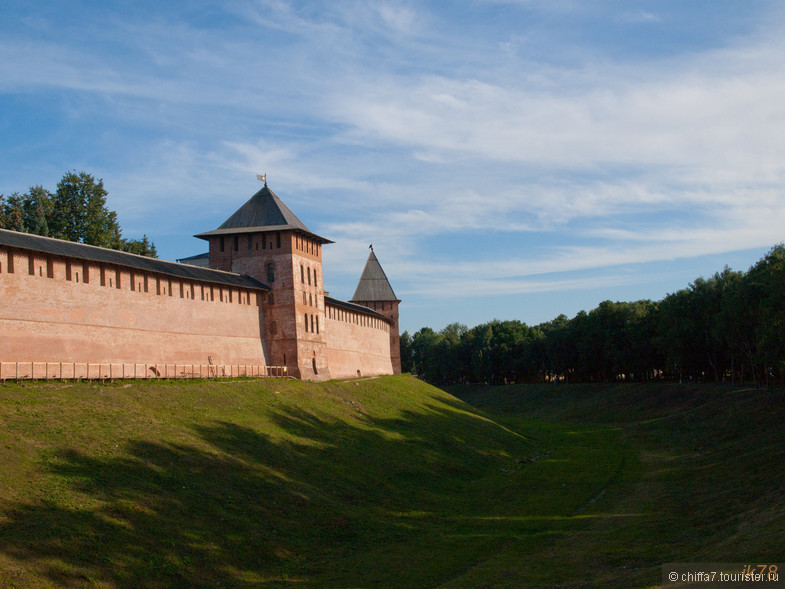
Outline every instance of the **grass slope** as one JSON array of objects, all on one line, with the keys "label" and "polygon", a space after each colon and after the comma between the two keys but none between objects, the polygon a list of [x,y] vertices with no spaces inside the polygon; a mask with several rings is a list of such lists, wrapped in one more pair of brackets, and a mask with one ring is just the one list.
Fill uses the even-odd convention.
[{"label": "grass slope", "polygon": [[[591,503],[574,514],[569,534],[555,535],[541,544],[517,542],[449,587],[507,587],[560,586],[660,587],[661,564],[669,562],[777,562],[783,559],[782,531],[785,527],[785,427],[785,397],[784,393],[699,385],[687,386],[655,384],[651,385],[568,385],[456,388],[452,392],[512,428],[547,436],[560,455],[566,454],[565,444],[578,443],[590,432],[599,438],[614,434],[627,451],[617,450],[606,458],[615,462],[620,451],[625,457],[618,471]],[[561,436],[558,431],[571,423],[582,429]]]},{"label": "grass slope", "polygon": [[400,376],[365,380],[312,383],[262,380],[28,384],[0,386],[0,587],[416,587],[657,586],[660,563],[672,560],[731,560],[777,558],[785,503],[779,483],[783,455],[782,398],[773,394],[661,387],[537,387],[460,388],[453,391],[464,401],[410,377]]},{"label": "grass slope", "polygon": [[520,493],[520,480],[505,473],[534,451],[531,441],[476,414],[470,407],[439,390],[406,376],[376,379],[318,384],[291,381],[157,382],[5,385],[0,391],[0,586],[146,587],[187,586],[283,586],[290,583],[316,587],[389,586],[432,587],[501,549],[509,534],[494,518]]}]

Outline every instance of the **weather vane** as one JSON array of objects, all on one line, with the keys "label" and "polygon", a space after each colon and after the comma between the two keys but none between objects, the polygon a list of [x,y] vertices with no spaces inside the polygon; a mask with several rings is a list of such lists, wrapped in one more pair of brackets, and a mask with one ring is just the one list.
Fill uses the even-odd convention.
[{"label": "weather vane", "polygon": [[264,182],[264,186],[266,187],[267,186],[267,182],[266,173],[262,174],[257,174],[256,176],[258,180]]}]

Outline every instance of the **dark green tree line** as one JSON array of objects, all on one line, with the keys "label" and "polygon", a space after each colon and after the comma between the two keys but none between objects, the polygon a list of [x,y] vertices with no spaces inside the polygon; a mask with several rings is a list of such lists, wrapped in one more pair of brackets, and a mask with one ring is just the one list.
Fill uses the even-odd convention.
[{"label": "dark green tree line", "polygon": [[670,294],[660,301],[604,302],[589,312],[581,311],[572,320],[563,315],[532,328],[519,321],[494,321],[471,328],[455,323],[438,332],[426,327],[411,336],[405,332],[402,337],[402,360],[404,368],[435,384],[449,384],[458,382],[495,383],[559,380],[590,382],[639,381],[653,379],[706,380],[733,382],[751,381],[758,386],[785,382],[785,246],[779,244],[745,273],[726,268],[707,279],[700,277],[686,288]]},{"label": "dark green tree line", "polygon": [[116,212],[109,210],[106,205],[107,192],[102,181],[85,172],[68,172],[62,178],[53,194],[41,186],[32,186],[26,194],[15,193],[6,198],[0,194],[0,228],[8,229],[130,252],[157,258],[156,246],[145,236],[141,239],[126,239],[122,237]]}]

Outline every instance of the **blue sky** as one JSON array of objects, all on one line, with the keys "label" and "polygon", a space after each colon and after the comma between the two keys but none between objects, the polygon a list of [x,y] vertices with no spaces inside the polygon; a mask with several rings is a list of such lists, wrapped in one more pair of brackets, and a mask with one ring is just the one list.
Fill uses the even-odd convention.
[{"label": "blue sky", "polygon": [[271,189],[316,233],[337,242],[325,248],[325,285],[333,297],[351,298],[371,243],[400,299],[402,329],[441,328],[455,320],[471,326],[493,319],[519,319],[531,325],[594,308],[602,300],[658,299],[728,265],[744,271],[785,236],[785,7],[782,2],[757,0],[480,0],[452,2],[230,0],[212,1],[4,1],[0,9],[0,193],[24,192],[38,183],[52,190],[66,170],[83,170],[103,179],[126,237],[150,236],[165,260],[204,252],[204,243],[191,235],[216,228],[260,187],[255,175],[266,171]]}]

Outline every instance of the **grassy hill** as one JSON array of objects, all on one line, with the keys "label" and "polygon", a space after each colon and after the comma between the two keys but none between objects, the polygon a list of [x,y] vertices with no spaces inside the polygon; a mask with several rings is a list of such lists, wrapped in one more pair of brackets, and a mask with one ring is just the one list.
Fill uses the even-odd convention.
[{"label": "grassy hill", "polygon": [[622,387],[536,386],[454,389],[458,398],[407,376],[322,383],[246,380],[177,382],[7,384],[0,387],[0,587],[409,587],[658,586],[662,561],[775,559],[780,556],[785,494],[779,484],[785,450],[782,420],[785,404],[781,394],[679,387]]}]

